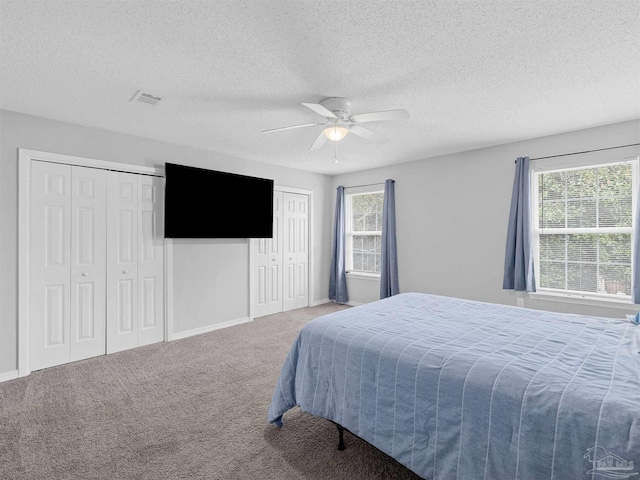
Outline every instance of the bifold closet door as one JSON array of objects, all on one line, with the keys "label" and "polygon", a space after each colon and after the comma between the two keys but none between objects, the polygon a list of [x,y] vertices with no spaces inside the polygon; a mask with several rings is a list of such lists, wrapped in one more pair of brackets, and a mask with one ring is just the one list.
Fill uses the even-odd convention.
[{"label": "bifold closet door", "polygon": [[254,283],[253,294],[254,316],[259,317],[275,313],[282,312],[282,257],[283,233],[282,205],[283,193],[279,191],[274,191],[273,230],[273,238],[267,238],[251,239],[251,246],[253,250],[254,266]]},{"label": "bifold closet door", "polygon": [[297,243],[296,252],[296,269],[297,275],[296,279],[295,302],[296,308],[309,307],[309,258],[310,254],[309,249],[309,209],[309,195],[296,195],[296,201],[297,205],[296,214],[297,229],[296,236]]},{"label": "bifold closet door", "polygon": [[106,192],[106,170],[72,166],[71,269],[71,349],[70,362],[99,355],[106,354],[106,207],[107,203]]},{"label": "bifold closet door", "polygon": [[307,195],[284,193],[283,200],[284,212],[283,216],[284,224],[283,235],[284,239],[283,246],[284,251],[283,262],[283,311],[305,307],[309,305],[308,284],[309,241],[308,236],[308,211],[309,199]]},{"label": "bifold closet door", "polygon": [[309,195],[274,191],[273,239],[252,239],[251,244],[254,262],[253,275],[252,301],[254,306],[254,318],[266,315],[308,306],[309,302],[308,284],[309,244],[309,230],[308,219]]},{"label": "bifold closet door", "polygon": [[103,170],[44,162],[33,161],[31,165],[29,258],[30,262],[29,348],[30,370],[36,370],[94,356],[105,354],[105,311],[104,307],[106,175]]},{"label": "bifold closet door", "polygon": [[164,212],[164,178],[144,175],[138,175],[138,298],[137,302],[138,334],[138,346],[159,342],[164,339]]},{"label": "bifold closet door", "polygon": [[107,354],[138,346],[137,310],[138,286],[138,175],[119,172],[108,172],[107,193],[109,200],[107,212]]},{"label": "bifold closet door", "polygon": [[117,172],[109,172],[107,181],[109,204],[107,210],[107,354],[162,341],[164,337],[164,217],[163,213],[164,199],[164,180],[158,177]]}]

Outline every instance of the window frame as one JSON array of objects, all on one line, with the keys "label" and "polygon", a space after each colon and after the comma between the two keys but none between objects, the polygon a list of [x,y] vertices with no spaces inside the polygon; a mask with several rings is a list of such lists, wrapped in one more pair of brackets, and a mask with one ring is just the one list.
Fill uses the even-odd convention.
[{"label": "window frame", "polygon": [[[631,235],[632,248],[631,255],[631,266],[634,262],[634,256],[633,247],[640,175],[639,170],[640,160],[638,156],[626,156],[615,158],[606,158],[601,155],[586,157],[580,154],[579,158],[558,158],[539,160],[532,160],[530,164],[531,220],[531,239],[534,258],[534,270],[537,291],[528,295],[541,300],[579,302],[591,305],[606,304],[612,305],[617,303],[622,309],[633,305],[630,295],[624,295],[589,292],[540,287],[540,235],[552,231],[559,234],[612,233],[627,233]],[[632,227],[576,228],[559,228],[547,229],[539,227],[538,186],[538,174],[560,171],[586,169],[621,164],[632,163]]]},{"label": "window frame", "polygon": [[[384,195],[384,183],[358,187],[345,187],[345,254],[346,258],[345,265],[346,274],[350,276],[356,276],[375,280],[379,280],[381,274],[378,272],[361,271],[353,269],[353,238],[354,234],[353,227],[352,202],[352,196],[359,195],[381,193]],[[382,236],[382,230],[378,231],[358,231],[356,235],[377,235]]]}]

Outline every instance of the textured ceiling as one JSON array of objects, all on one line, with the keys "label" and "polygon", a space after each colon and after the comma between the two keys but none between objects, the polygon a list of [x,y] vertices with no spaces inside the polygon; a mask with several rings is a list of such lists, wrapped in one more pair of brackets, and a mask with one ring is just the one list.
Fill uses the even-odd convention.
[{"label": "textured ceiling", "polygon": [[[328,174],[347,172],[627,120],[640,117],[640,4],[637,0],[425,1],[276,0],[266,1],[55,1],[1,1],[1,108],[79,124],[223,152],[235,156]],[[403,108],[411,112],[410,120],[369,123],[370,128],[391,138],[383,147],[352,135],[337,144],[337,165],[332,141],[316,152],[308,149],[322,127],[312,127],[262,135],[260,130],[323,120],[300,103],[319,101],[327,96],[342,96],[351,99],[354,113]],[[128,102],[139,89],[166,99],[154,109]]]}]

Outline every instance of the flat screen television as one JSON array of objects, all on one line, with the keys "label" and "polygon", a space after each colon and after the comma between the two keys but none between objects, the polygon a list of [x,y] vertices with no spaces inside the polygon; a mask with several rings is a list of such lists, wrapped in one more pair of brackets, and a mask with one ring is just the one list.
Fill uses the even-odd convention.
[{"label": "flat screen television", "polygon": [[229,173],[170,163],[166,163],[165,172],[165,238],[273,238],[273,180]]}]

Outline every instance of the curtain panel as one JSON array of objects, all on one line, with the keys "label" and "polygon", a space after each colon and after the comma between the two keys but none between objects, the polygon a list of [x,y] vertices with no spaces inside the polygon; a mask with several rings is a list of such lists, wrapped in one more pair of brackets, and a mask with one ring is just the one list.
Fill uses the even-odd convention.
[{"label": "curtain panel", "polygon": [[381,263],[380,294],[381,299],[389,297],[400,293],[399,289],[398,268],[396,233],[395,198],[395,181],[389,179],[385,181],[382,223],[382,240]]},{"label": "curtain panel", "polygon": [[334,302],[344,304],[348,302],[348,296],[346,278],[345,230],[345,201],[344,186],[337,187],[336,205],[333,234],[332,256],[329,287],[329,299]]},{"label": "curtain panel", "polygon": [[536,291],[534,272],[531,236],[531,210],[529,157],[519,157],[516,161],[516,169],[513,186],[506,245],[503,285],[503,289],[532,292]]}]

